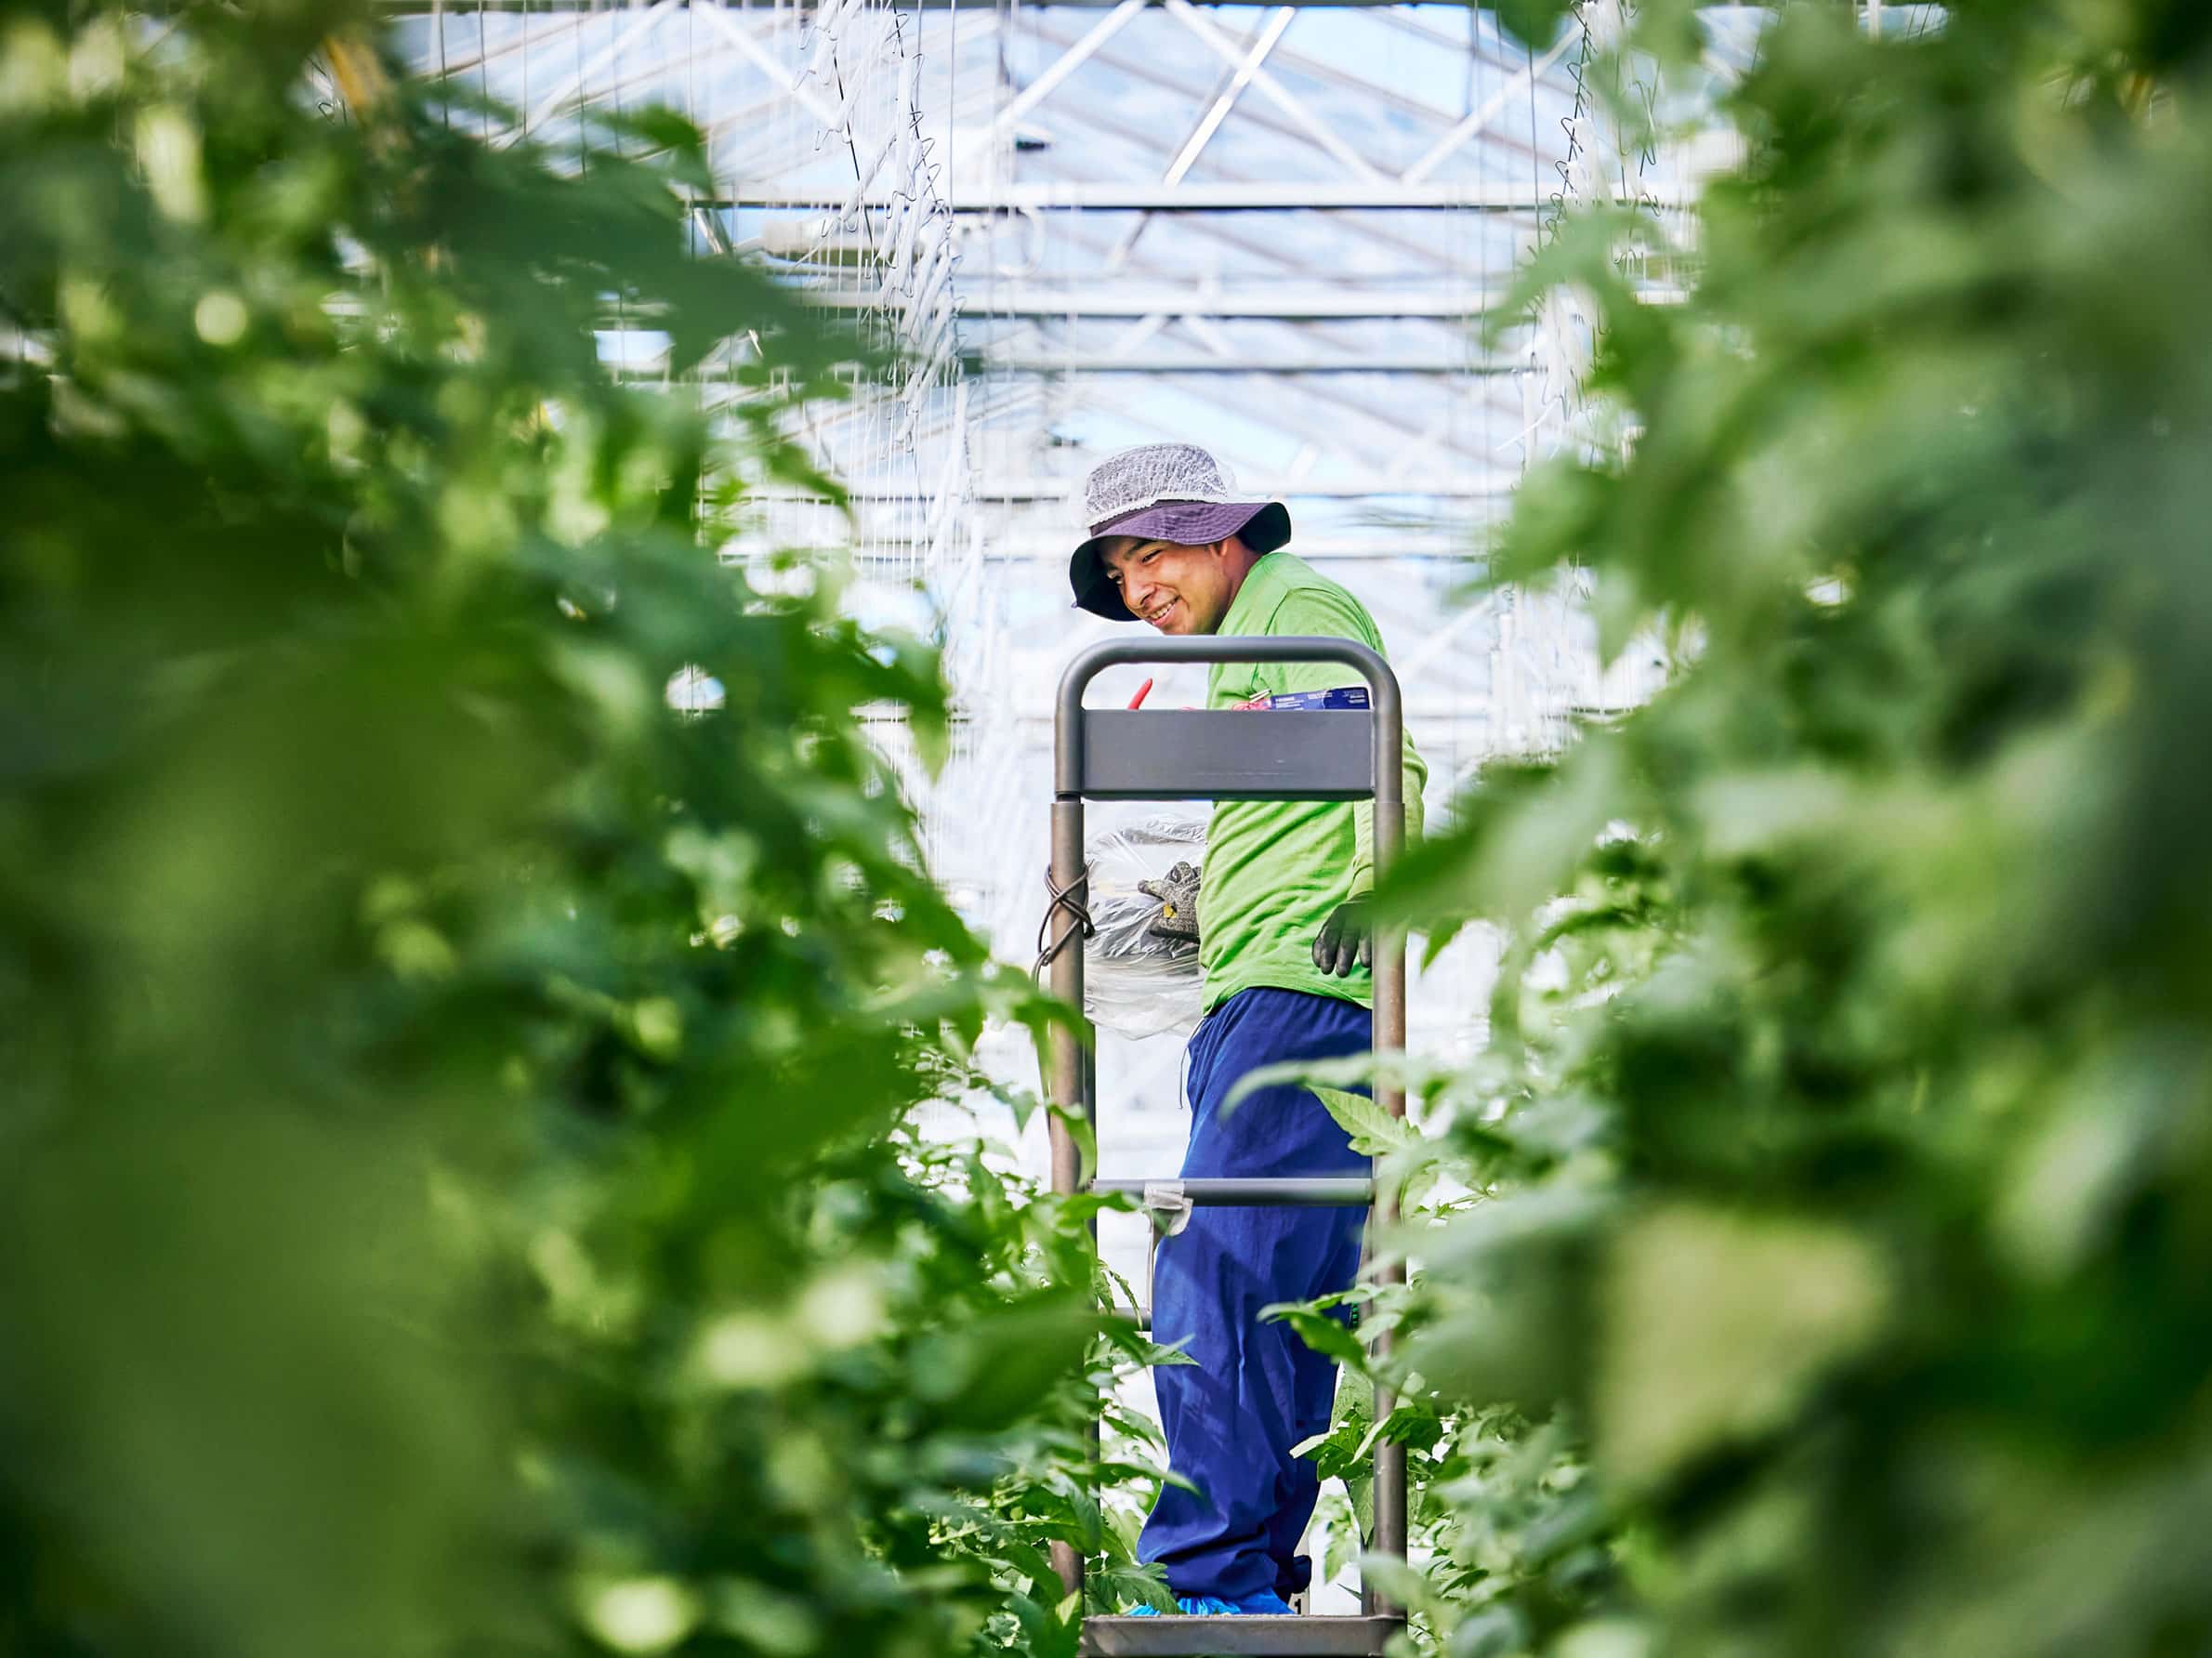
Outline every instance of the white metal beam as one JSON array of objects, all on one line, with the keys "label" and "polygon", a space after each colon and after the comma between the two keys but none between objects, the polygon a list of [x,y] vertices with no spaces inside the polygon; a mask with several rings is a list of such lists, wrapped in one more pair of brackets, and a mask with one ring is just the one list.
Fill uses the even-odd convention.
[{"label": "white metal beam", "polygon": [[[476,12],[529,12],[535,15],[563,14],[572,11],[599,12],[626,8],[604,0],[375,0],[375,8],[388,17],[427,16],[441,11],[449,16]],[[1403,0],[1277,0],[1298,8],[1351,9],[1390,9],[1403,4]],[[1110,9],[1122,0],[1025,0],[1024,9],[1038,10],[1098,11]],[[964,9],[974,0],[902,0],[902,8],[929,10]],[[1206,8],[1249,6],[1253,0],[1190,0],[1193,4]],[[819,8],[820,0],[806,0],[789,8],[802,14]]]},{"label": "white metal beam", "polygon": [[817,93],[799,81],[788,66],[754,38],[750,32],[731,19],[721,5],[701,5],[691,9],[706,17],[727,42],[757,66],[770,80],[810,112],[826,130],[833,130],[839,125],[837,112]]},{"label": "white metal beam", "polygon": [[[1317,144],[1359,179],[1373,182],[1383,176],[1263,68],[1255,63],[1249,72],[1253,85]],[[1233,68],[1242,68],[1235,45],[1186,0],[1161,0],[1169,13]]]},{"label": "white metal beam", "polygon": [[1053,284],[1025,282],[999,283],[968,293],[968,315],[1058,318],[1138,318],[1152,316],[1201,316],[1217,319],[1297,321],[1350,320],[1438,320],[1460,323],[1481,313],[1498,296],[1437,285],[1398,289],[1385,284],[1343,284],[1305,282],[1215,288],[1203,284],[1126,283]]},{"label": "white metal beam", "polygon": [[1533,60],[1515,72],[1481,105],[1462,120],[1401,175],[1401,183],[1417,185],[1495,119],[1508,100],[1542,75],[1580,38],[1578,33],[1570,31],[1539,60]]},{"label": "white metal beam", "polygon": [[[1472,535],[1457,538],[1419,533],[1378,533],[1371,536],[1297,537],[1292,547],[1302,559],[1317,561],[1447,560],[1474,562],[1481,557],[1481,546]],[[847,550],[846,555],[858,564],[883,563],[908,564],[929,545],[924,538],[869,535],[867,545]],[[1037,537],[1026,534],[1001,538],[995,545],[987,544],[978,556],[988,564],[1029,565],[1050,561],[1059,552],[1057,542],[1042,559],[1036,548]],[[789,555],[789,548],[740,542],[725,560],[732,564],[769,563]],[[995,504],[987,500],[965,503],[968,511]],[[1064,537],[1071,525],[1055,523]]]},{"label": "white metal beam", "polygon": [[1069,375],[1086,375],[1132,374],[1168,377],[1188,375],[1385,375],[1472,377],[1508,375],[1526,371],[1522,362],[1461,363],[1443,353],[1380,353],[1329,355],[1309,352],[1256,352],[1231,349],[1228,354],[1205,357],[1171,353],[1115,355],[1090,353],[1051,354],[981,353],[980,367],[986,374]]},{"label": "white metal beam", "polygon": [[1173,187],[1184,178],[1295,18],[1295,7],[1280,5],[1252,47],[1232,69],[1228,81],[1163,175],[1163,183]]},{"label": "white metal beam", "polygon": [[[473,71],[496,59],[552,45],[578,10],[617,16],[640,8],[596,4],[571,6],[560,0],[542,0],[530,6],[472,5],[421,6],[423,15],[442,15],[450,31],[453,20],[475,13],[528,11],[523,27],[503,43],[477,55],[437,62],[428,56],[415,65],[416,72],[429,78],[451,77]],[[1281,62],[1301,73],[1356,92],[1381,107],[1402,111],[1417,119],[1450,119],[1449,112],[1408,95],[1403,89],[1368,83],[1333,64],[1306,55],[1277,51],[1267,60]],[[997,30],[996,20],[987,12],[969,12],[959,17],[962,35]],[[1121,4],[1124,0],[1100,0],[1099,5],[1026,7],[1025,15],[1032,18],[1050,9],[1069,10],[1075,15]],[[707,125],[710,132],[753,120],[754,112],[724,113]],[[1059,40],[1044,29],[1032,29],[1034,37],[1064,52],[1074,43]],[[1139,72],[1134,65],[1096,50],[1093,56],[1127,72]],[[1301,9],[1311,0],[1279,0],[1278,17]],[[675,0],[683,9],[725,9],[705,0]],[[412,5],[387,5],[388,14],[413,15]],[[1500,139],[1516,150],[1527,148],[1508,134]],[[764,15],[740,9],[737,16],[755,21]],[[1254,116],[1276,130],[1289,132],[1289,126]],[[1192,0],[1198,6],[1227,4],[1231,0]],[[1396,27],[1403,21],[1391,9],[1384,15]],[[541,18],[546,26],[533,32],[527,26]],[[592,97],[605,97],[607,87],[593,88]],[[808,8],[801,7],[792,14],[803,18]]]},{"label": "white metal beam", "polygon": [[[1304,431],[1326,432],[1338,448],[1348,443],[1380,455],[1397,455],[1407,442],[1422,441],[1428,428],[1422,420],[1410,418],[1400,383],[1338,375],[1318,375],[1277,379],[1264,405],[1267,417],[1294,436]],[[1225,375],[1184,377],[1178,391],[1202,402],[1218,402],[1231,417],[1249,419],[1261,412],[1243,391],[1244,382]],[[1470,389],[1470,395],[1456,400],[1462,431],[1489,430],[1493,396]],[[1084,382],[1086,395],[1109,406],[1114,387],[1132,383],[1108,375]],[[1135,336],[1104,348],[1105,355],[1128,354],[1152,336],[1148,322],[1140,322],[1130,332]],[[1437,355],[1454,362],[1466,362],[1469,337],[1455,334]],[[995,383],[1002,388],[1066,384],[1045,377],[1007,375]],[[967,320],[971,339],[998,319],[988,312],[974,312]],[[1489,457],[1455,444],[1448,447],[1463,463],[1487,466]],[[1191,229],[1208,239],[1225,235],[1213,220],[1201,220]],[[1039,355],[1052,354],[1050,346],[1008,340],[1004,349],[1026,349]],[[1060,229],[1073,246],[1083,243],[1077,217]],[[1317,348],[1343,349],[1341,343],[1315,339]],[[1436,376],[1422,386],[1425,392],[1450,376]],[[1235,395],[1217,396],[1215,388],[1235,388]],[[1365,395],[1376,384],[1384,388],[1379,396]],[[1257,284],[1265,292],[1275,292],[1272,284]],[[1518,423],[1518,406],[1509,417]]]},{"label": "white metal beam", "polygon": [[[1502,470],[1478,475],[1445,476],[1415,485],[1377,472],[1348,472],[1326,478],[1292,480],[1258,475],[1241,480],[1241,486],[1259,499],[1358,499],[1380,496],[1431,496],[1454,499],[1485,499],[1509,495],[1521,480],[1520,470]],[[979,503],[1019,502],[1064,502],[1080,496],[1082,478],[985,474],[973,478],[968,493]],[[927,502],[929,497],[918,490],[860,484],[849,489],[849,497],[855,501]],[[796,490],[765,488],[750,492],[750,500],[817,501],[823,498]]]},{"label": "white metal beam", "polygon": [[[1182,182],[1172,187],[1154,181],[1017,181],[995,185],[955,179],[944,183],[944,197],[953,211],[969,214],[1058,210],[1209,213],[1367,210],[1534,213],[1548,205],[1549,197],[1528,180],[1402,181],[1381,178],[1349,182],[1295,181]],[[823,191],[744,182],[733,193],[701,198],[702,206],[741,206],[780,210],[835,209],[844,204]],[[1682,192],[1670,186],[1646,184],[1639,194],[1661,208],[1683,206]],[[891,198],[864,198],[859,205],[885,209]]]},{"label": "white metal beam", "polygon": [[[1400,398],[1363,396],[1368,381],[1320,375],[1279,381],[1269,403],[1271,417],[1292,432],[1324,431],[1338,444],[1372,427],[1388,428],[1380,452],[1394,453],[1397,444],[1422,432],[1420,422],[1406,420]],[[1231,228],[1237,220],[1220,216],[1200,216],[1177,221],[1178,233],[1230,250],[1246,271],[1257,272],[1289,263],[1263,239]],[[1407,271],[1427,276],[1431,285],[1455,290],[1466,276],[1436,262],[1436,252],[1379,227],[1371,216],[1349,220],[1346,228],[1364,240],[1402,256]],[[1227,379],[1185,378],[1179,387],[1196,401],[1217,402],[1234,417],[1250,418],[1255,412],[1246,397],[1216,397],[1212,388],[1242,390],[1242,383]],[[1087,220],[1076,214],[1052,222],[1054,235],[1089,258],[1087,267],[1078,258],[1076,268],[1113,270],[1112,260],[1094,257],[1099,244],[1084,235]],[[1002,387],[1049,387],[1067,383],[1037,377],[1008,376],[995,382]],[[1468,401],[1469,427],[1487,422],[1488,398],[1477,397]],[[1085,383],[1086,393],[1095,397],[1127,382],[1111,376]],[[1091,113],[1078,101],[1062,105],[1062,113],[1088,122]],[[970,327],[988,322],[990,312],[973,314]],[[1128,221],[1138,228],[1152,221],[1141,215]],[[1143,342],[1141,337],[1128,342],[1128,350]],[[1489,465],[1485,454],[1476,464]]]},{"label": "white metal beam", "polygon": [[[1172,223],[1179,238],[1214,244],[1234,256],[1235,266],[1248,276],[1266,276],[1277,270],[1291,278],[1308,274],[1297,257],[1248,225],[1239,230],[1235,215],[1200,214],[1178,217]],[[1403,228],[1387,229],[1370,215],[1342,226],[1374,247],[1388,250],[1408,274],[1455,275],[1420,236],[1403,234]],[[1155,220],[1150,213],[1132,215],[1108,252],[1088,268],[1116,279],[1145,267],[1144,259],[1129,257],[1139,234]],[[1199,96],[1155,63],[1128,61],[1102,52],[1100,59],[1139,82],[1178,99]],[[1110,122],[1083,100],[1070,99],[1061,103],[1054,120],[1064,125],[1081,125],[1101,133],[1113,131]],[[1274,138],[1295,136],[1295,129],[1248,104],[1241,106],[1240,125]],[[1046,218],[1031,215],[1029,222],[1050,226],[1049,233],[1074,246],[1084,241],[1085,221],[1080,214]],[[1234,175],[1220,175],[1221,182],[1237,182]],[[1113,221],[1101,220],[1112,234]]]},{"label": "white metal beam", "polygon": [[[1388,286],[1305,283],[1216,288],[1195,283],[1188,285],[1053,284],[1022,281],[968,289],[962,314],[969,319],[1032,318],[1066,321],[1183,317],[1293,322],[1343,321],[1433,321],[1462,324],[1483,315],[1504,294],[1435,286],[1398,289]],[[867,309],[880,303],[877,296],[823,285],[818,289],[802,280],[793,282],[794,290],[825,308]],[[1686,291],[1671,286],[1654,286],[1638,296],[1646,303],[1676,303]]]},{"label": "white metal beam", "polygon": [[[1490,707],[1439,697],[1402,700],[1401,712],[1408,725],[1419,724],[1427,732],[1457,721],[1483,730],[1496,719]],[[1057,711],[1022,709],[1009,713],[994,712],[990,717],[1033,731],[1050,731],[1057,720]],[[857,717],[860,724],[903,725],[909,717],[902,706],[879,713],[859,712]],[[978,717],[970,712],[956,708],[950,713],[951,723],[956,728]],[[1028,752],[1042,753],[1050,751],[1048,743],[1032,743]],[[1424,754],[1434,756],[1431,742],[1425,737],[1421,744]],[[1508,750],[1494,748],[1481,757],[1494,758]]]},{"label": "white metal beam", "polygon": [[[1433,423],[1409,417],[1415,407],[1432,407],[1439,390],[1455,405],[1459,441],[1438,444],[1440,468],[1455,466],[1485,470],[1494,463],[1485,434],[1501,418],[1517,427],[1520,401],[1515,381],[1487,376],[1457,388],[1450,375],[1415,381],[1424,397],[1409,398],[1406,377],[1366,378],[1323,375],[1276,377],[1268,385],[1264,400],[1251,397],[1248,383],[1225,375],[1183,377],[1176,389],[1193,402],[1217,406],[1231,420],[1263,419],[1299,442],[1297,451],[1280,475],[1281,487],[1292,490],[1318,466],[1322,454],[1393,476],[1402,476],[1393,463],[1408,445],[1423,444]],[[1079,383],[1089,405],[1144,425],[1149,401],[1145,383],[1106,375]],[[1043,377],[998,376],[993,385],[1047,387],[1073,384]],[[1511,410],[1501,409],[1500,387],[1514,400]],[[1315,433],[1325,439],[1325,448],[1313,441]]]},{"label": "white metal beam", "polygon": [[[1376,111],[1401,112],[1418,122],[1450,125],[1460,119],[1461,112],[1419,99],[1403,87],[1376,82],[1346,70],[1345,66],[1279,46],[1269,60],[1275,65],[1354,94],[1364,105]],[[1166,65],[1152,60],[1138,61],[1108,51],[1098,54],[1098,61],[1179,97],[1202,98],[1197,89],[1178,84],[1165,72]],[[1284,137],[1296,131],[1287,122],[1244,105],[1239,121]],[[1030,34],[1049,45],[1061,45],[1060,38],[1037,20],[1049,13],[1026,6],[1021,13]],[[1504,132],[1489,135],[1491,140],[1534,161],[1534,152],[1526,143]],[[1403,15],[1394,7],[1382,13],[1379,20],[1395,26]],[[1080,103],[1062,102],[1059,115],[1084,108]],[[1510,72],[1511,64],[1494,62],[1500,75]],[[1467,42],[1454,42],[1451,50],[1468,51]],[[1476,53],[1483,61],[1495,61],[1488,52]]]},{"label": "white metal beam", "polygon": [[1106,355],[1114,358],[1127,357],[1159,333],[1168,320],[1165,314],[1153,313],[1139,318],[1118,336],[1107,350]]},{"label": "white metal beam", "polygon": [[[1465,281],[1466,272],[1434,239],[1408,233],[1410,228],[1393,218],[1369,214],[1348,218],[1339,229],[1354,234],[1370,248],[1387,251],[1401,270],[1455,283]],[[1200,214],[1178,217],[1174,229],[1184,239],[1216,243],[1233,252],[1240,267],[1249,273],[1261,273],[1272,267],[1301,277],[1306,273],[1296,258],[1248,227],[1240,231],[1235,215]],[[1167,72],[1168,66],[1154,60],[1135,61],[1108,50],[1099,59],[1135,79],[1180,99],[1198,99],[1199,91]],[[1059,106],[1055,120],[1111,131],[1107,123],[1083,99],[1066,99]],[[1241,105],[1240,125],[1275,136],[1291,136],[1295,130],[1268,112]],[[1051,233],[1074,244],[1083,240],[1084,220],[1079,214],[1047,220],[1033,215],[1030,222],[1052,224]],[[1332,74],[1285,47],[1279,47],[1273,60],[1312,77]],[[1153,219],[1141,213],[1130,218],[1117,253]],[[1120,276],[1123,266],[1114,253],[1094,267],[1106,275]],[[1362,98],[1382,104],[1374,86],[1344,76],[1345,84],[1365,87]],[[1540,178],[1533,164],[1528,169],[1513,168],[1504,176]],[[1453,118],[1442,110],[1427,109],[1425,117],[1445,122]],[[1031,25],[1034,33],[1047,40],[1055,38],[1047,30]]]},{"label": "white metal beam", "polygon": [[994,132],[1007,132],[1144,8],[1149,0],[1121,0],[1110,13],[1073,45],[1066,49],[1047,70],[1002,108],[993,122]]},{"label": "white metal beam", "polygon": [[[1250,378],[1218,373],[1178,376],[1173,388],[1187,403],[1220,408],[1225,417],[1248,421],[1259,416],[1292,439],[1310,431],[1329,434],[1328,451],[1336,460],[1404,480],[1408,473],[1395,463],[1407,445],[1421,445],[1440,470],[1458,466],[1485,470],[1496,463],[1496,451],[1486,435],[1494,429],[1518,430],[1521,400],[1514,393],[1509,404],[1488,388],[1514,386],[1514,380],[1494,376],[1472,380],[1465,389],[1454,388],[1454,376],[1272,375],[1262,399],[1252,398]],[[1099,375],[1077,382],[1068,375],[977,375],[967,381],[983,406],[978,416],[986,425],[1031,414],[1049,407],[1060,394],[1079,384],[1087,406],[1126,415],[1142,426],[1153,380],[1135,375]],[[1409,378],[1426,390],[1441,387],[1458,401],[1451,428],[1459,441],[1439,441],[1426,435],[1433,425],[1403,418]],[[702,413],[714,413],[757,394],[750,388],[693,386]],[[917,430],[922,441],[940,441],[946,436],[941,416],[925,416]],[[1282,474],[1283,487],[1294,489],[1314,468],[1295,459]],[[639,384],[668,386],[666,379],[635,369],[628,376]],[[825,425],[867,418],[863,411],[823,415]],[[1319,459],[1320,448],[1309,439],[1298,446]]]},{"label": "white metal beam", "polygon": [[624,25],[610,30],[611,39],[574,70],[573,86],[565,86],[542,100],[534,110],[526,112],[517,133],[510,141],[520,141],[569,103],[585,104],[594,95],[587,82],[653,25],[674,0],[655,0],[642,11],[634,13]]},{"label": "white metal beam", "polygon": [[[534,16],[525,16],[513,33],[513,37],[495,46],[486,45],[481,17],[478,23],[479,52],[475,57],[449,59],[434,64],[426,60],[415,65],[417,73],[429,80],[447,79],[485,70],[492,62],[547,43],[557,31],[571,30],[573,20],[549,18],[545,28],[533,33]],[[452,20],[482,8],[441,8],[425,5],[423,15],[442,16],[441,29],[450,29]],[[431,45],[442,38],[433,33]]]}]

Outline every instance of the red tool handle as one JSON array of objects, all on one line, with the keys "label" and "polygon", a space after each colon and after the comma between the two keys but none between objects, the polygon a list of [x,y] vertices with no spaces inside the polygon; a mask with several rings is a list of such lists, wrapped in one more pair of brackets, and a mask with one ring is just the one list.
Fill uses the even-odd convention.
[{"label": "red tool handle", "polygon": [[1130,710],[1138,710],[1153,686],[1154,680],[1149,677],[1139,689],[1127,705]]}]

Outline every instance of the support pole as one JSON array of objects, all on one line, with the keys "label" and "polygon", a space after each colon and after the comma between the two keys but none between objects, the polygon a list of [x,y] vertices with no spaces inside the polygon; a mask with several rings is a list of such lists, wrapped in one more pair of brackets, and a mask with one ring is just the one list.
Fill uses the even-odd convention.
[{"label": "support pole", "polygon": [[[1402,851],[1404,833],[1402,706],[1393,677],[1390,696],[1376,698],[1374,838],[1376,874],[1379,880]],[[1402,1056],[1406,1046],[1406,942],[1402,930],[1378,926],[1373,941],[1374,1044],[1377,1056]],[[1373,1550],[1404,1559],[1407,1549],[1407,1502],[1404,1444],[1378,1438],[1375,1453]],[[1397,1186],[1379,1181],[1370,1217],[1371,1237],[1384,1240],[1400,1219]],[[1402,1119],[1405,1110],[1404,1089],[1377,1076],[1373,1095],[1391,1117]],[[1395,1404],[1393,1392],[1378,1384],[1375,1393],[1375,1423],[1385,1422]],[[1406,1272],[1402,1259],[1389,1260],[1376,1277],[1384,1285],[1403,1284]],[[1388,1614],[1402,1611],[1363,1586],[1363,1601],[1371,1612]],[[1392,1341],[1387,1333],[1377,1338],[1376,1361],[1387,1360]]]},{"label": "support pole", "polygon": [[[1057,796],[1051,810],[1050,867],[1053,888],[1073,897],[1082,911],[1087,911],[1088,896],[1085,864],[1084,803],[1080,794]],[[1082,1118],[1097,1132],[1088,1053],[1077,1029],[1056,1025],[1051,1035],[1051,1074],[1045,1079],[1050,1103]],[[1048,984],[1053,994],[1080,1011],[1084,1006],[1084,938],[1081,918],[1056,900],[1047,920],[1047,938],[1073,933],[1050,961]],[[1066,1124],[1057,1113],[1049,1118],[1052,1191],[1062,1195],[1074,1195],[1081,1180],[1080,1148]],[[1084,1586],[1085,1558],[1073,1545],[1054,1540],[1049,1554],[1065,1593],[1080,1595]],[[1063,720],[1057,740],[1063,745],[1071,739]],[[1091,1429],[1095,1450],[1097,1428]]]}]

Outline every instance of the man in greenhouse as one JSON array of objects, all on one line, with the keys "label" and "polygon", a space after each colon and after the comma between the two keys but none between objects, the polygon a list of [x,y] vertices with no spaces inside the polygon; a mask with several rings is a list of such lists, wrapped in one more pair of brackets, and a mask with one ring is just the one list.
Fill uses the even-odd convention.
[{"label": "man in greenhouse", "polygon": [[[1310,1582],[1311,1560],[1295,1552],[1318,1498],[1318,1475],[1291,1448],[1329,1428],[1336,1366],[1281,1322],[1261,1322],[1261,1308],[1344,1291],[1357,1276],[1363,1208],[1202,1207],[1158,1251],[1153,1291],[1153,1338],[1183,1345],[1195,1363],[1153,1372],[1172,1467],[1199,1489],[1164,1488],[1141,1534],[1140,1559],[1161,1563],[1178,1604],[1192,1613],[1283,1613]],[[1368,895],[1374,879],[1373,804],[1242,800],[1215,806],[1201,873],[1188,872],[1164,908],[1161,929],[1197,927],[1205,1014],[1189,1045],[1187,1086],[1193,1116],[1183,1178],[1364,1175],[1369,1165],[1313,1093],[1294,1085],[1264,1088],[1222,1111],[1238,1080],[1262,1065],[1362,1054],[1373,1041]],[[1283,503],[1241,500],[1207,451],[1184,443],[1127,449],[1099,465],[1086,480],[1087,536],[1070,560],[1076,604],[1115,621],[1142,621],[1171,636],[1337,636],[1382,651],[1375,622],[1352,594],[1285,549],[1292,525]],[[1208,708],[1322,707],[1351,674],[1343,665],[1271,663],[1211,665]],[[1408,736],[1404,750],[1406,836],[1419,836],[1424,767]]]}]

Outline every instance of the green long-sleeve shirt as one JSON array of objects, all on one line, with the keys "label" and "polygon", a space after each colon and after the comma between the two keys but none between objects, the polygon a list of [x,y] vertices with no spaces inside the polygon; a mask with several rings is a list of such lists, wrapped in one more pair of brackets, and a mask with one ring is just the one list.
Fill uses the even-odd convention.
[{"label": "green long-sleeve shirt", "polygon": [[[1244,989],[1269,986],[1372,1003],[1372,974],[1362,967],[1344,979],[1321,973],[1310,957],[1314,936],[1337,904],[1373,886],[1374,860],[1372,803],[1218,802],[1212,814],[1203,871],[1201,962],[1207,1011]],[[1381,652],[1383,642],[1371,616],[1350,593],[1285,550],[1263,556],[1248,573],[1216,632],[1221,636],[1319,636],[1351,638]],[[1209,671],[1208,707],[1224,710],[1259,694],[1323,690],[1362,682],[1355,671],[1339,664],[1215,664]],[[1405,825],[1408,843],[1423,831],[1422,789],[1427,770],[1407,731],[1403,750]],[[1327,718],[1327,714],[1254,713],[1254,718]]]}]

